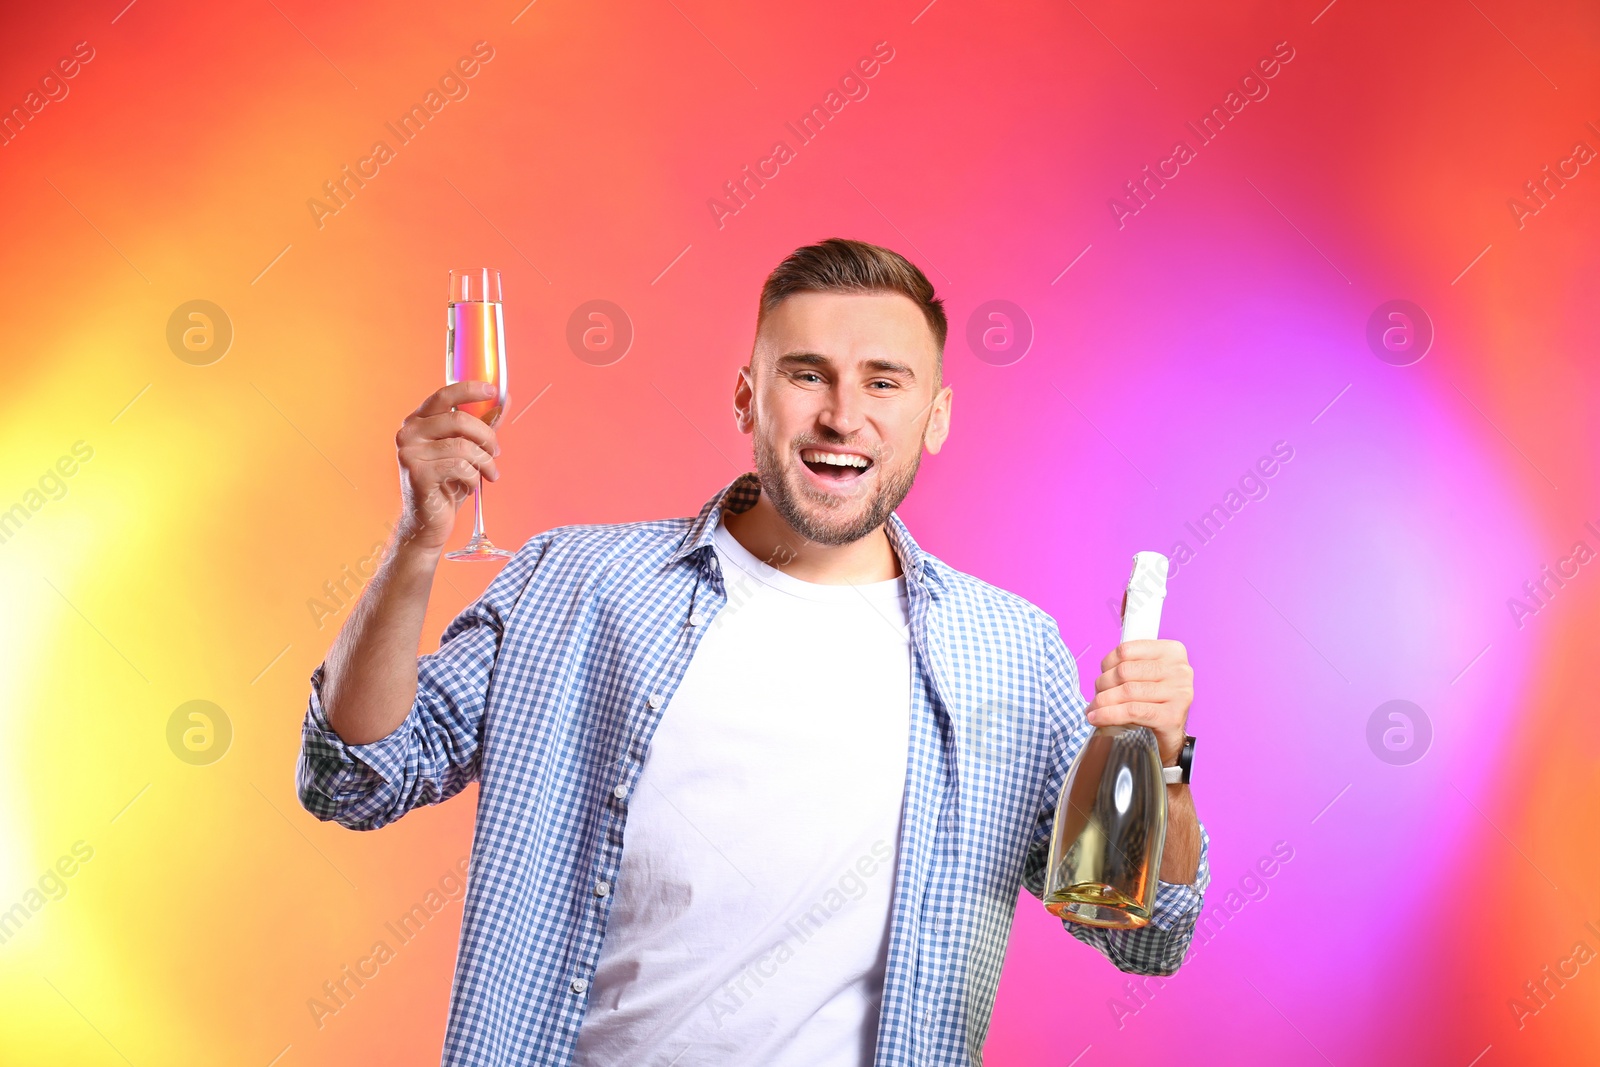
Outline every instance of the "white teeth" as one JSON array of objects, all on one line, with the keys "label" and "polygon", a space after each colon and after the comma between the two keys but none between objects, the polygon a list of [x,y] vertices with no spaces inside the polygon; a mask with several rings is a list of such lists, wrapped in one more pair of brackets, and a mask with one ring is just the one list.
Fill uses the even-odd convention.
[{"label": "white teeth", "polygon": [[843,454],[814,450],[806,450],[801,453],[801,459],[806,462],[819,463],[838,466],[847,466],[864,469],[868,466],[870,461],[866,457],[850,454]]}]

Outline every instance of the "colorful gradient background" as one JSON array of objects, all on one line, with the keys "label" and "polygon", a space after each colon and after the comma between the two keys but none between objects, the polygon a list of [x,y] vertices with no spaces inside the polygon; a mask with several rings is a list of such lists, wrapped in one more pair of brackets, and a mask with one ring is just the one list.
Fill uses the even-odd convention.
[{"label": "colorful gradient background", "polygon": [[[1581,141],[1600,149],[1600,12],[1575,0],[1169,4],[963,2],[754,6],[696,0],[419,4],[112,2],[7,8],[0,40],[0,104],[9,112],[81,40],[95,56],[0,154],[6,382],[0,427],[0,507],[25,511],[0,548],[0,910],[22,903],[26,921],[0,947],[0,1060],[7,1064],[430,1064],[438,1060],[461,908],[453,903],[320,1028],[308,1004],[468,851],[474,806],[469,796],[365,836],[318,823],[297,806],[292,778],[308,681],[348,610],[319,619],[310,602],[381,543],[398,506],[393,431],[441,379],[446,269],[489,264],[504,271],[513,397],[488,529],[511,545],[556,524],[689,514],[750,462],[729,410],[763,277],[793,247],[838,234],[890,245],[920,264],[948,302],[955,431],[901,510],[926,548],[1050,610],[1090,679],[1117,635],[1110,610],[1135,549],[1167,550],[1279,440],[1294,456],[1174,580],[1163,623],[1196,664],[1197,801],[1212,836],[1214,932],[1177,976],[1135,1003],[1119,973],[1023,896],[986,1050],[989,1064],[1527,1064],[1595,1062],[1600,1036],[1600,964],[1530,1000],[1523,985],[1600,940],[1595,679],[1600,563],[1590,562],[1519,625],[1506,603],[1600,525],[1596,299],[1600,171],[1590,163],[1520,226],[1508,202]],[[306,205],[479,40],[495,50],[469,87],[320,228]],[[1120,229],[1107,203],[1284,40],[1295,56],[1219,137]],[[1420,363],[1392,367],[1367,347],[1367,318],[1391,298],[1425,308],[1437,337]],[[567,318],[593,298],[620,304],[637,333],[624,359],[598,367],[568,347]],[[194,298],[224,308],[235,337],[221,360],[195,367],[168,348],[167,319]],[[1022,307],[1035,334],[1023,359],[995,366],[966,342],[973,310],[997,298]],[[174,709],[198,698],[225,710],[232,744],[209,766],[182,762],[166,739]],[[1433,737],[1406,766],[1380,761],[1366,740],[1374,709],[1398,698],[1423,708]],[[881,40],[895,55],[810,145],[785,130]],[[720,229],[707,201],[782,138],[797,155]],[[430,606],[424,648],[491,578],[487,567],[445,563]],[[37,912],[26,894],[79,841],[94,852]],[[27,495],[78,441],[93,449],[56,497]],[[1270,880],[1241,883],[1279,841],[1294,853]]]}]

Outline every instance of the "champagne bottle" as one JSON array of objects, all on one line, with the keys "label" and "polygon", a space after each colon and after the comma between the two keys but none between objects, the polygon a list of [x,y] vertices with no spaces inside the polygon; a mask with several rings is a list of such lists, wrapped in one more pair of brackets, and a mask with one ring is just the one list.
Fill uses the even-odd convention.
[{"label": "champagne bottle", "polygon": [[[1158,747],[1153,732],[1142,726],[1113,725],[1097,727],[1069,770],[1058,803],[1048,857],[1043,900],[1048,911],[1066,920],[1098,927],[1132,929],[1148,924],[1153,910],[1167,824],[1167,797]],[[1156,638],[1168,571],[1168,558],[1156,552],[1137,552],[1123,602],[1121,641]]]}]

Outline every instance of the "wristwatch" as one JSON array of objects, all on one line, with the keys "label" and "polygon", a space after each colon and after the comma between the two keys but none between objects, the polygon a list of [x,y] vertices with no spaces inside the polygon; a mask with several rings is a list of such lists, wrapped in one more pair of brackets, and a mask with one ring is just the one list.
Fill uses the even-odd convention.
[{"label": "wristwatch", "polygon": [[1180,784],[1189,784],[1191,777],[1191,773],[1196,737],[1186,734],[1176,765],[1163,767],[1163,778],[1165,783],[1169,785]]}]

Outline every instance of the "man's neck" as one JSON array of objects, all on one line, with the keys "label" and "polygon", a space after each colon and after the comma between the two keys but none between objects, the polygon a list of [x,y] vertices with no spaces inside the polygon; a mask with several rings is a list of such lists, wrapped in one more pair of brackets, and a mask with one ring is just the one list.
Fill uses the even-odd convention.
[{"label": "man's neck", "polygon": [[754,506],[739,514],[724,513],[722,521],[736,541],[753,555],[799,580],[828,585],[857,585],[893,579],[901,575],[900,563],[883,526],[862,538],[845,545],[822,545],[804,538],[779,514],[764,491]]}]

